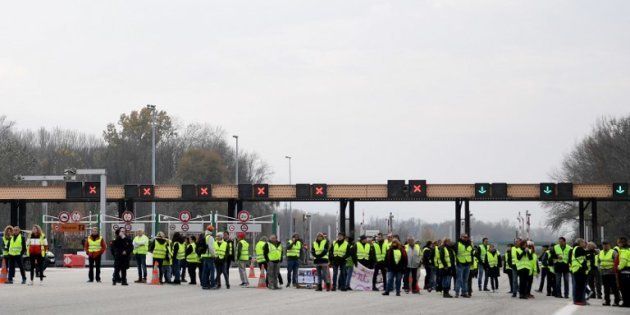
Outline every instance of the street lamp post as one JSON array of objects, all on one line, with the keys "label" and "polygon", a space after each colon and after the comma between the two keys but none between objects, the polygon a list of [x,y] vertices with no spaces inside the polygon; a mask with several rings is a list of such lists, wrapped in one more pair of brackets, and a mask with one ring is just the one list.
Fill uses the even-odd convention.
[{"label": "street lamp post", "polygon": [[237,135],[233,135],[233,139],[234,138],[236,142],[235,147],[235,184],[238,185],[239,183],[239,157],[238,144],[239,136]]},{"label": "street lamp post", "polygon": [[[147,107],[152,113],[152,180],[152,185],[156,185],[156,106],[154,105],[148,104]],[[152,218],[154,219],[154,223],[152,227],[152,235],[155,236],[157,228],[157,220],[155,220],[156,216],[156,206],[155,202],[151,202],[151,210]]]},{"label": "street lamp post", "polygon": [[[291,237],[294,232],[293,220],[292,211],[292,204],[293,203],[289,202],[289,237]],[[288,160],[289,174],[289,185],[293,184],[292,183],[291,164],[292,157],[287,155],[287,156],[284,157]]]}]

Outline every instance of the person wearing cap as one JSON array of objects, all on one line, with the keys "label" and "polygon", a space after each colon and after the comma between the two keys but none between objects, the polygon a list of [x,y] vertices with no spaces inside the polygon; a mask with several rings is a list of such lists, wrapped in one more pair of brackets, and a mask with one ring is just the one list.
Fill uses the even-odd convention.
[{"label": "person wearing cap", "polygon": [[263,248],[265,259],[268,263],[268,288],[274,290],[282,289],[278,285],[278,276],[280,273],[280,264],[282,260],[283,253],[282,244],[277,238],[277,236],[272,234],[269,238],[269,242],[267,242]]},{"label": "person wearing cap", "polygon": [[223,275],[225,280],[226,285],[226,289],[230,289],[229,278],[229,267],[226,267],[226,264],[229,264],[228,259],[228,253],[229,243],[223,240],[223,235],[225,234],[218,233],[214,245],[216,251],[216,255],[214,260],[215,264],[215,267],[217,271],[216,276],[216,289],[221,288],[221,275]]},{"label": "person wearing cap", "polygon": [[198,243],[197,249],[201,259],[201,276],[200,283],[203,290],[208,290],[216,286],[215,272],[214,259],[216,255],[213,233],[214,229],[212,225],[209,225],[206,231],[204,236],[199,238]]},{"label": "person wearing cap", "polygon": [[164,278],[167,278],[166,274],[166,270],[165,263],[169,258],[169,252],[168,248],[169,246],[164,233],[160,231],[157,234],[154,240],[150,242],[148,251],[152,253],[153,257],[154,265],[154,269],[156,262],[159,274],[160,284],[164,283]]},{"label": "person wearing cap", "polygon": [[247,275],[247,266],[250,259],[249,250],[249,243],[245,240],[245,236],[246,236],[244,232],[238,232],[237,235],[238,241],[236,249],[238,264],[239,274],[241,282],[240,287],[248,287],[249,283]]},{"label": "person wearing cap", "polygon": [[314,258],[314,263],[316,267],[318,279],[317,287],[316,291],[322,291],[322,281],[324,281],[326,285],[326,291],[329,291],[330,282],[329,277],[329,268],[328,266],[329,262],[328,255],[329,249],[328,242],[325,238],[323,233],[317,233],[316,239],[313,243],[311,249],[311,253]]},{"label": "person wearing cap", "polygon": [[372,291],[379,291],[376,285],[379,272],[382,276],[383,284],[383,288],[386,289],[387,287],[387,274],[385,266],[385,258],[387,250],[387,244],[383,238],[383,234],[379,232],[376,236],[375,240],[372,244],[375,260],[374,268],[374,272],[372,280]]},{"label": "person wearing cap", "polygon": [[345,286],[346,274],[345,267],[346,261],[350,253],[349,248],[349,244],[346,240],[345,233],[341,232],[338,235],[337,239],[332,245],[332,264],[333,268],[332,291],[336,291],[338,284],[341,291],[345,291]]},{"label": "person wearing cap", "polygon": [[292,235],[292,238],[286,242],[287,271],[287,288],[291,286],[292,283],[295,288],[299,287],[298,286],[298,276],[299,262],[303,245],[303,244],[298,233]]},{"label": "person wearing cap", "polygon": [[361,235],[358,242],[356,244],[356,257],[357,261],[367,268],[374,269],[375,255],[372,244],[368,240],[367,236]]}]

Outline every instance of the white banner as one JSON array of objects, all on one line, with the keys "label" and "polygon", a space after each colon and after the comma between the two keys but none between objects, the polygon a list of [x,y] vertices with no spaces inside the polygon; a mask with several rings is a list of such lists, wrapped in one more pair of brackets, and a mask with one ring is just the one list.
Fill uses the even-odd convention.
[{"label": "white banner", "polygon": [[[352,275],[350,287],[356,291],[372,291],[372,281],[374,273],[374,269],[370,269],[359,263],[357,267],[354,267]],[[378,273],[377,278],[376,286],[379,290],[383,290],[383,281],[381,273]]]}]

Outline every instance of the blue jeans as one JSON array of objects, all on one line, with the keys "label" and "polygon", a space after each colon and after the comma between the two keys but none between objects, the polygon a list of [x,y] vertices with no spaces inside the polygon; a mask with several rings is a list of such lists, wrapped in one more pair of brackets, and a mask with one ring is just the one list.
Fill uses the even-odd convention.
[{"label": "blue jeans", "polygon": [[449,270],[447,269],[443,269],[441,270],[442,274],[442,291],[446,293],[450,290],[451,281],[451,277],[452,277]]},{"label": "blue jeans", "polygon": [[135,255],[137,266],[138,274],[138,278],[139,280],[143,279],[146,280],[147,276],[146,255],[144,254],[137,254]]},{"label": "blue jeans", "polygon": [[345,286],[346,288],[350,288],[351,280],[353,272],[353,270],[354,266],[346,266],[346,281]]},{"label": "blue jeans", "polygon": [[[481,292],[482,287],[482,284],[484,276],[485,271],[484,267],[480,264],[478,268],[478,287]],[[487,285],[487,279],[485,282],[485,285]]]},{"label": "blue jeans", "polygon": [[[437,270],[435,266],[431,265],[428,270],[426,277],[430,278],[429,279],[429,283],[428,288],[435,289],[436,287],[436,276]],[[427,288],[426,286],[425,289]]]},{"label": "blue jeans", "polygon": [[206,287],[207,288],[216,286],[215,272],[214,259],[212,258],[202,258],[201,284],[202,288]]},{"label": "blue jeans", "polygon": [[345,265],[333,265],[333,281],[332,285],[334,290],[337,286],[338,283],[339,285],[339,289],[340,289],[344,288],[346,279],[345,276]]},{"label": "blue jeans", "polygon": [[388,271],[387,276],[388,280],[387,281],[387,288],[386,292],[390,292],[393,291],[394,287],[394,279],[395,281],[396,289],[396,293],[400,293],[401,289],[402,272],[396,272]]},{"label": "blue jeans", "polygon": [[288,260],[287,263],[287,285],[289,285],[292,283],[295,285],[297,285],[298,274],[299,262],[298,260]]},{"label": "blue jeans", "polygon": [[568,297],[569,295],[569,286],[568,288],[569,282],[569,272],[557,272],[555,273],[556,281],[556,290],[555,292],[557,296],[562,296],[561,284],[564,282],[564,297]]},{"label": "blue jeans", "polygon": [[459,265],[459,264],[456,266],[457,270],[457,275],[455,287],[455,291],[456,295],[461,293],[463,295],[468,294],[469,290],[468,289],[468,281],[470,270],[470,265]]},{"label": "blue jeans", "polygon": [[174,278],[174,281],[177,283],[181,282],[181,273],[180,260],[176,259],[173,259],[173,261],[172,266],[171,266]]},{"label": "blue jeans", "polygon": [[519,283],[518,279],[519,279],[517,268],[514,266],[513,265],[511,270],[512,274],[512,278],[513,296],[515,296],[519,291]]}]

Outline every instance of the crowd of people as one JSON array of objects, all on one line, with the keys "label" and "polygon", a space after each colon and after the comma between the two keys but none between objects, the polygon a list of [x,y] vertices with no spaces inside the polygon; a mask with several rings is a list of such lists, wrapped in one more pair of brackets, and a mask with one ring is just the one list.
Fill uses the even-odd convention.
[{"label": "crowd of people", "polygon": [[[587,299],[604,299],[603,305],[630,307],[630,249],[626,238],[622,237],[613,244],[603,241],[600,248],[594,243],[578,238],[570,246],[562,236],[556,244],[544,245],[538,251],[533,241],[516,238],[513,244],[508,244],[504,254],[486,238],[476,245],[465,233],[455,242],[448,238],[421,244],[409,236],[404,242],[398,235],[389,233],[385,238],[381,232],[373,237],[362,236],[356,241],[340,232],[334,242],[324,233],[318,233],[310,247],[296,234],[283,243],[274,235],[260,238],[251,250],[244,233],[236,233],[237,240],[232,240],[229,232],[215,233],[213,226],[208,226],[207,230],[198,236],[185,236],[176,231],[169,240],[161,231],[152,240],[140,230],[132,238],[124,228],[117,229],[113,240],[107,246],[97,228],[93,228],[85,243],[85,251],[88,257],[88,282],[101,282],[101,259],[108,246],[114,258],[113,284],[127,285],[127,274],[131,259],[135,258],[138,275],[136,283],[147,283],[146,255],[151,253],[160,284],[199,284],[203,290],[216,290],[222,288],[222,279],[226,290],[230,288],[229,268],[235,263],[238,267],[241,287],[249,286],[247,267],[255,262],[260,270],[265,272],[267,289],[278,290],[284,283],[279,266],[286,259],[287,272],[286,287],[298,287],[298,271],[308,248],[317,274],[316,291],[352,291],[351,281],[354,268],[360,264],[373,271],[372,290],[378,291],[379,275],[383,284],[383,295],[420,292],[420,267],[424,268],[423,290],[439,292],[444,298],[472,298],[475,277],[478,291],[499,292],[499,278],[502,271],[508,278],[509,292],[513,298],[533,299],[534,278],[539,278],[538,289],[534,291],[558,298],[569,298],[570,292],[575,305],[588,305]],[[27,282],[22,263],[22,256],[27,255],[31,263],[31,285],[35,275],[43,282],[42,258],[49,245],[40,227],[35,225],[25,242],[19,227],[7,226],[3,236],[3,249],[9,268],[8,283],[13,283],[16,267],[20,269],[23,284]],[[454,296],[450,294],[453,285]]]}]

